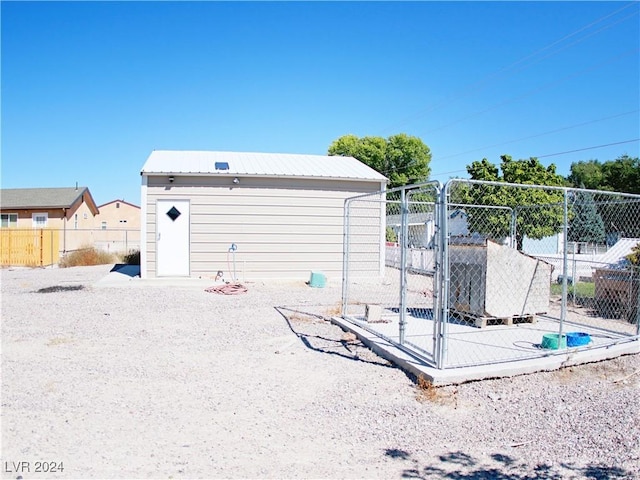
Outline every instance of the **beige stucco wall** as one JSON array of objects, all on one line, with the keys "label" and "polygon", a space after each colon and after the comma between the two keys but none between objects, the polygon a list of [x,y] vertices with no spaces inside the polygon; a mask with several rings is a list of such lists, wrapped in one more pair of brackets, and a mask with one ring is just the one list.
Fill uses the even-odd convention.
[{"label": "beige stucco wall", "polygon": [[99,214],[95,216],[93,224],[96,229],[102,228],[102,222],[106,222],[108,230],[113,230],[132,229],[139,230],[140,224],[140,207],[122,201],[116,200],[99,207]]},{"label": "beige stucco wall", "polygon": [[[118,200],[99,206],[100,213],[93,219],[93,234],[96,247],[112,252],[125,252],[140,249],[140,207]],[[103,222],[106,222],[105,228],[103,228]]]},{"label": "beige stucco wall", "polygon": [[[344,200],[358,194],[378,191],[382,188],[380,182],[278,178],[240,178],[239,185],[234,185],[230,177],[176,177],[174,183],[169,183],[166,176],[148,177],[146,189],[146,272],[148,277],[154,277],[156,270],[156,200],[161,199],[190,199],[190,271],[192,277],[213,276],[221,269],[228,280],[231,275],[235,255],[236,277],[240,280],[251,280],[275,278],[308,280],[311,271],[321,271],[330,279],[340,279],[342,274]],[[356,252],[363,256],[362,265],[373,275],[379,275],[384,233],[378,220],[367,233],[374,241],[365,242],[367,252]],[[232,243],[238,245],[235,254],[228,253]]]}]

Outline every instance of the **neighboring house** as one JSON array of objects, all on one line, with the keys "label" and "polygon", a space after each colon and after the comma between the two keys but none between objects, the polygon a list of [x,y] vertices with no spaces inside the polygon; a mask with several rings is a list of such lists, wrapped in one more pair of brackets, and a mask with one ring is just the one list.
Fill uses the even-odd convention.
[{"label": "neighboring house", "polygon": [[91,235],[78,232],[72,236],[70,231],[77,230],[91,229],[94,224],[94,218],[98,213],[98,209],[87,187],[71,187],[67,188],[40,188],[6,189],[0,190],[0,207],[1,227],[21,229],[32,228],[43,228],[60,230],[60,248],[63,252],[76,249],[86,243],[91,241]]},{"label": "neighboring house", "polygon": [[[342,278],[344,201],[352,196],[385,190],[387,178],[352,157],[284,154],[191,151],[153,151],[142,168],[141,241],[141,274],[142,278],[164,276],[215,276],[218,271],[224,272],[225,279],[251,280],[273,278],[310,279],[310,271],[320,271],[330,278]],[[382,205],[373,212],[376,217],[363,236],[368,236],[366,250],[359,252],[361,260],[361,274],[368,277],[380,275],[384,268],[384,209]]]},{"label": "neighboring house", "polygon": [[[580,254],[568,252],[568,259],[567,266],[568,272],[567,276],[578,281],[582,279],[587,281],[592,278],[595,271],[599,269],[618,270],[627,268],[629,264],[627,257],[632,251],[635,245],[640,244],[640,238],[620,238],[616,243],[604,253],[600,254]],[[544,260],[554,265],[553,280],[557,280],[563,273],[564,264],[562,252],[557,254],[535,254],[534,256]]]},{"label": "neighboring house", "polygon": [[[435,228],[436,224],[433,211],[428,212],[410,213],[407,214],[408,237],[409,236],[408,242],[409,246],[417,248],[433,248],[433,239],[436,230]],[[449,235],[452,237],[464,236],[469,235],[467,218],[467,214],[461,209],[456,209],[450,212],[447,226]],[[391,227],[398,238],[401,230],[401,217],[399,214],[387,215],[387,226]],[[433,210],[433,205],[429,208]]]},{"label": "neighboring house", "polygon": [[563,252],[564,244],[564,238],[562,234],[558,233],[539,239],[533,239],[525,235],[523,241],[522,252],[532,255],[553,254],[560,254]]},{"label": "neighboring house", "polygon": [[96,247],[112,252],[125,252],[134,249],[140,249],[140,207],[120,199],[117,199],[99,206],[99,214],[95,217],[94,228],[101,231],[95,233],[95,243]]}]

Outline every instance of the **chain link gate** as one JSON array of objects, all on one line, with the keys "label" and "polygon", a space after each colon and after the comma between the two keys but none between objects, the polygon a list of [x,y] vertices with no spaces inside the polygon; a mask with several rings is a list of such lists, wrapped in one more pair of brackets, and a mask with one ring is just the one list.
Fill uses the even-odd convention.
[{"label": "chain link gate", "polygon": [[432,364],[435,360],[434,354],[436,341],[437,319],[436,258],[438,254],[437,201],[440,191],[440,183],[434,182],[350,198],[345,202],[344,237],[343,288],[342,317]]},{"label": "chain link gate", "polygon": [[343,317],[440,369],[540,358],[574,349],[592,349],[640,339],[640,267],[626,259],[634,247],[640,249],[640,195],[454,179],[443,187],[434,182],[351,198],[345,202],[345,234],[343,278]]}]

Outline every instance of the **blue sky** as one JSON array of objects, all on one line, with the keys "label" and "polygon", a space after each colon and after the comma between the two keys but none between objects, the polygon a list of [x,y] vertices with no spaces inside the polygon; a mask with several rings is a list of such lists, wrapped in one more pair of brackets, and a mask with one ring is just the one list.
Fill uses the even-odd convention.
[{"label": "blue sky", "polygon": [[[452,176],[466,177],[465,166],[484,157],[497,164],[502,153],[521,159],[536,155],[544,164],[555,163],[560,174],[567,175],[572,162],[591,159],[612,160],[623,154],[638,157],[640,130],[639,110],[640,6],[639,2],[232,2],[38,2],[1,2],[2,28],[2,188],[88,185],[98,205],[119,198],[140,204],[140,169],[153,149],[246,151],[325,154],[332,141],[344,134],[387,136],[402,132],[420,137],[432,150],[432,178],[443,181]],[[575,153],[546,156],[581,149]]]}]

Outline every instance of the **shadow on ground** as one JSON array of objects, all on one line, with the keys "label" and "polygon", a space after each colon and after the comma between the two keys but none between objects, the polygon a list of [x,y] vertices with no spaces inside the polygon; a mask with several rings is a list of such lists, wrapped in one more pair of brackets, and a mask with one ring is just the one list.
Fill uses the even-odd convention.
[{"label": "shadow on ground", "polygon": [[402,472],[402,478],[411,479],[492,480],[562,480],[568,476],[594,480],[605,480],[626,479],[637,478],[636,473],[617,467],[598,464],[592,464],[582,467],[576,466],[569,463],[561,463],[559,468],[547,464],[529,465],[523,463],[508,455],[497,453],[491,455],[492,461],[490,465],[483,463],[469,454],[459,451],[437,456],[433,465],[421,466],[417,460],[413,459],[411,453],[400,449],[393,448],[384,450],[385,456],[407,463]]},{"label": "shadow on ground", "polygon": [[109,272],[114,272],[122,274],[131,277],[140,277],[140,265],[119,264],[115,264],[113,268]]},{"label": "shadow on ground", "polygon": [[[376,356],[375,360],[366,359],[361,357],[358,353],[358,348],[366,348],[354,337],[349,337],[347,333],[341,338],[337,339],[317,334],[317,323],[322,322],[322,323],[329,322],[330,319],[322,315],[293,308],[284,306],[278,306],[274,309],[285,319],[289,328],[300,340],[308,349],[321,353],[338,356],[353,361],[361,362],[394,369],[398,367],[381,358]],[[297,318],[301,321],[292,320]]]}]

